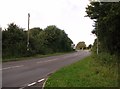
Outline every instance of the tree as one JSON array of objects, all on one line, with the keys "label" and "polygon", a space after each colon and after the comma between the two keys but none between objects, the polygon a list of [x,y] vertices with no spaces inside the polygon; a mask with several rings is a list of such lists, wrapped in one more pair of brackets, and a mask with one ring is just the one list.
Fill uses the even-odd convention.
[{"label": "tree", "polygon": [[89,44],[87,48],[87,49],[91,49],[92,48],[92,44]]},{"label": "tree", "polygon": [[79,42],[76,47],[77,50],[84,49],[86,48],[86,45],[84,41],[80,42]]},{"label": "tree", "polygon": [[31,28],[30,31],[31,36],[35,36],[34,37],[38,35],[41,31],[44,31],[42,29],[38,27],[33,27],[35,28]]},{"label": "tree", "polygon": [[30,43],[30,47],[31,53],[36,54],[41,53],[42,55],[42,51],[40,50],[43,50],[41,46],[42,42],[40,40],[42,39],[39,37],[43,30],[42,29],[38,27],[33,27],[35,28],[31,28],[29,31]]},{"label": "tree", "polygon": [[94,20],[95,20],[95,27],[94,31],[92,31],[95,35],[96,33],[96,35],[99,40],[101,48],[100,46],[101,49],[102,47],[102,50],[109,52],[112,54],[119,54],[120,52],[120,33],[119,31],[120,27],[119,22],[120,24],[120,2],[107,2],[109,3],[101,2],[91,2],[90,5],[87,6],[86,10],[87,16]]},{"label": "tree", "polygon": [[26,38],[27,38],[25,33],[24,33],[23,29],[17,26],[16,24],[12,23],[8,25],[8,28],[2,31],[2,46],[3,50],[2,51],[3,55],[3,59],[5,57],[12,57],[10,56],[14,57],[18,57],[22,55],[22,56],[26,54],[26,43],[27,45]]},{"label": "tree", "polygon": [[60,52],[69,51],[73,50],[71,46],[71,45],[73,42],[72,41],[67,35],[64,31],[65,30],[62,30],[58,28],[54,25],[50,25],[52,26],[47,26],[49,27],[45,28],[44,32],[45,30],[45,36],[46,44],[48,47],[50,51],[51,49],[51,53],[52,51],[55,52]]}]

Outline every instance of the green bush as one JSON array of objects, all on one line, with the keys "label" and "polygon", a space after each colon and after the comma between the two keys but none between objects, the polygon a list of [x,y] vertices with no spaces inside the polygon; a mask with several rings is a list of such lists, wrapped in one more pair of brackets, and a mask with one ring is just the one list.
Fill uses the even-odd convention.
[{"label": "green bush", "polygon": [[99,53],[98,55],[96,54],[94,55],[97,62],[98,60],[99,62],[100,63],[103,65],[116,65],[118,62],[117,56],[116,55],[112,55],[108,53],[104,52]]}]

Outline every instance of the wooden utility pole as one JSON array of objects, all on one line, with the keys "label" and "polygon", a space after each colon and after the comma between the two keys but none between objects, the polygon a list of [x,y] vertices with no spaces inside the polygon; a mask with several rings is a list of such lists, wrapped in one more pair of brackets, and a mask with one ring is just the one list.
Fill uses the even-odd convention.
[{"label": "wooden utility pole", "polygon": [[28,31],[27,44],[27,51],[29,51],[29,30],[30,18],[30,13],[28,13]]},{"label": "wooden utility pole", "polygon": [[99,46],[98,35],[98,22],[97,25],[97,56],[99,52]]}]

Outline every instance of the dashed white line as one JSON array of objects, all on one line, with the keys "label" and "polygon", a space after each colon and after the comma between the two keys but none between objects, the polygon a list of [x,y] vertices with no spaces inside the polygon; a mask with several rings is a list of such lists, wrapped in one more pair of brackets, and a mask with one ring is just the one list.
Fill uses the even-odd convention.
[{"label": "dashed white line", "polygon": [[3,70],[11,68],[12,67],[6,67],[8,68],[4,68],[0,69],[1,70]]},{"label": "dashed white line", "polygon": [[32,86],[45,80],[45,78],[44,78],[42,79],[41,79],[36,82],[31,83],[26,85],[26,86],[21,87],[18,89],[24,89],[24,88]]},{"label": "dashed white line", "polygon": [[34,82],[32,83],[27,85],[27,86],[31,86],[36,84],[38,82]]},{"label": "dashed white line", "polygon": [[39,83],[45,80],[46,79],[43,79],[36,81],[39,82]]},{"label": "dashed white line", "polygon": [[57,58],[55,59],[49,60],[41,62],[37,62],[39,65],[39,63],[43,63],[53,61],[57,60]]},{"label": "dashed white line", "polygon": [[18,89],[24,89],[26,87],[21,87]]},{"label": "dashed white line", "polygon": [[26,86],[32,86],[36,84],[37,83],[39,83],[45,80],[44,78],[42,79],[41,79],[36,82],[31,83]]},{"label": "dashed white line", "polygon": [[17,66],[13,66],[0,69],[0,70],[4,70],[14,68],[23,67],[25,65],[21,65]]}]

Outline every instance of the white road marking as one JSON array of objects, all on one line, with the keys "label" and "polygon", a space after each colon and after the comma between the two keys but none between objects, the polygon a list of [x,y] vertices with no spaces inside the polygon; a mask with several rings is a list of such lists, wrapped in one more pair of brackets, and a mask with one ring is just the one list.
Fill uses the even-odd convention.
[{"label": "white road marking", "polygon": [[39,62],[36,63],[40,64],[38,63],[43,63],[53,61],[57,60],[57,58],[55,59],[50,60]]},{"label": "white road marking", "polygon": [[26,87],[21,87],[18,89],[24,89]]},{"label": "white road marking", "polygon": [[18,88],[20,89],[24,89],[24,88],[32,86],[45,80],[45,78],[39,80],[36,82],[32,82],[34,83],[26,84],[25,86]]},{"label": "white road marking", "polygon": [[36,81],[39,82],[39,83],[45,80],[46,79],[43,79]]},{"label": "white road marking", "polygon": [[14,68],[23,67],[25,65],[21,65],[17,66],[13,66],[0,69],[0,70],[4,70]]},{"label": "white road marking", "polygon": [[32,83],[27,85],[27,86],[31,86],[36,84],[38,82],[34,82]]}]

